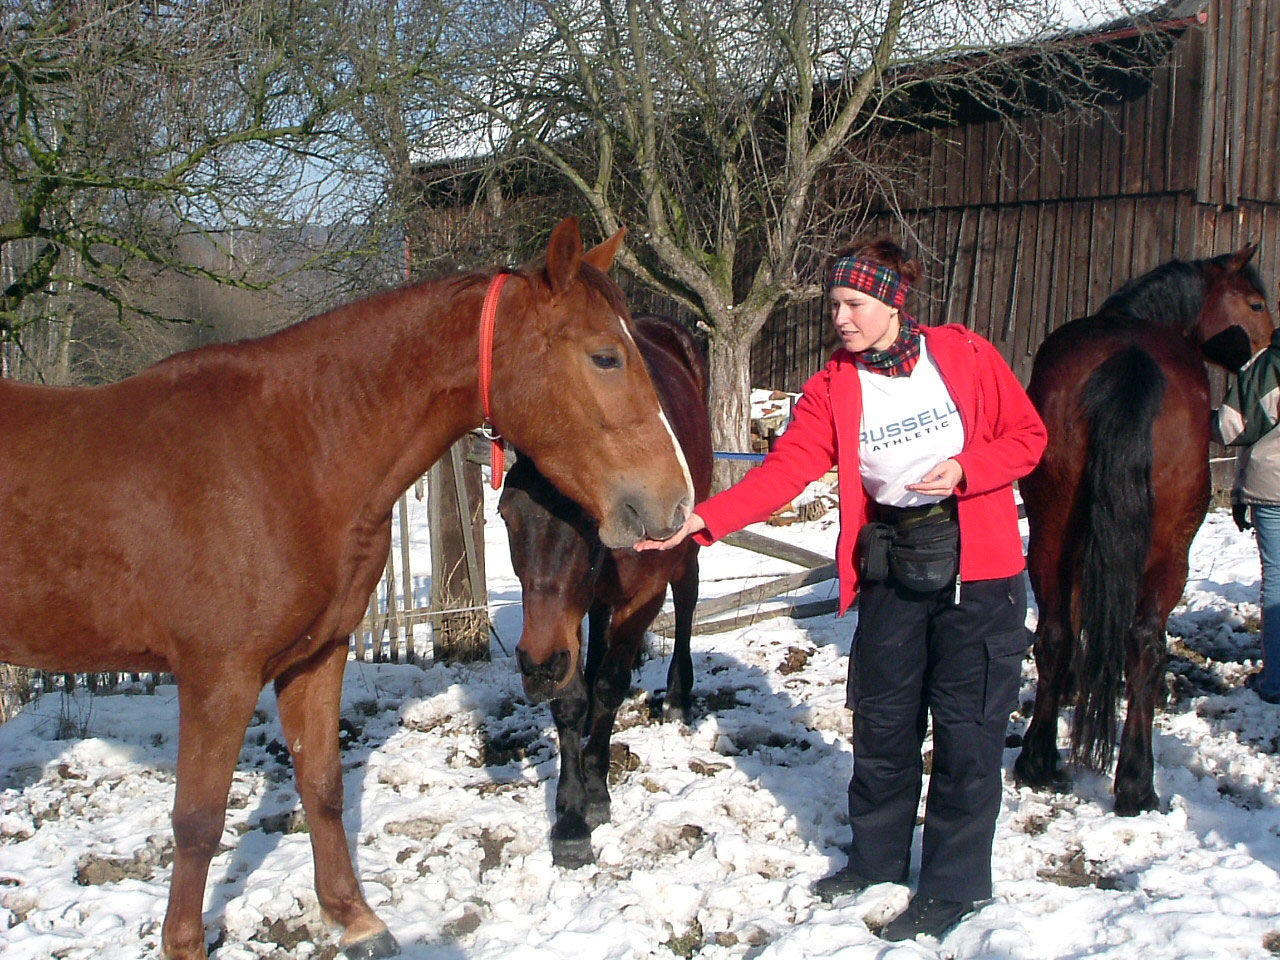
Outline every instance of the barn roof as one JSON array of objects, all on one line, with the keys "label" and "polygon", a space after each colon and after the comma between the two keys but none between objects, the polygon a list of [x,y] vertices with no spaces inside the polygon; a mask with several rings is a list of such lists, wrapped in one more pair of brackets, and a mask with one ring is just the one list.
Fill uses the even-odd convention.
[{"label": "barn roof", "polygon": [[[1000,114],[1051,112],[1065,105],[1065,85],[1091,86],[1116,99],[1128,99],[1146,90],[1140,74],[1167,53],[1170,41],[1192,25],[1205,22],[1211,0],[1172,0],[1135,13],[1119,13],[1130,4],[1117,0],[1078,15],[1077,25],[1050,36],[1015,39],[1002,46],[943,56],[923,62],[916,60],[889,71],[897,76],[919,76],[910,94],[900,97],[892,112],[914,127],[944,127],[991,119]],[[477,118],[473,130],[457,131],[451,149],[420,153],[416,158],[419,171],[449,176],[477,169],[511,136],[508,129],[493,119]],[[965,83],[965,76],[994,61],[1017,64],[1007,83],[1020,89],[998,91],[992,84]],[[1082,44],[1094,48],[1091,71],[1082,76],[1079,71],[1059,69]],[[838,98],[843,82],[833,80],[824,86]]]},{"label": "barn roof", "polygon": [[1148,89],[1150,69],[1167,56],[1174,42],[1191,26],[1206,23],[1209,0],[1178,0],[1153,6],[1145,11],[1103,19],[1049,36],[1019,39],[1004,45],[904,65],[895,72],[898,79],[919,78],[894,105],[892,112],[900,124],[915,128],[946,127],[991,120],[1000,117],[1059,111],[1075,100],[1124,101],[1141,95]]}]

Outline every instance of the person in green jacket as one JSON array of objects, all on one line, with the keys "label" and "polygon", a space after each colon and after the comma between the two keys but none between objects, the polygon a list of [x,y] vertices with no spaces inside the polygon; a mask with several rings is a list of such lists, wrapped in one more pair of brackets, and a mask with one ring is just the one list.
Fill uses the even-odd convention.
[{"label": "person in green jacket", "polygon": [[1267,703],[1280,704],[1280,437],[1278,407],[1280,403],[1280,329],[1273,334],[1271,344],[1248,361],[1231,382],[1223,403],[1215,412],[1212,423],[1214,438],[1221,443],[1238,448],[1236,476],[1232,494],[1233,516],[1239,530],[1255,529],[1261,561],[1262,671],[1249,678],[1249,686]]}]

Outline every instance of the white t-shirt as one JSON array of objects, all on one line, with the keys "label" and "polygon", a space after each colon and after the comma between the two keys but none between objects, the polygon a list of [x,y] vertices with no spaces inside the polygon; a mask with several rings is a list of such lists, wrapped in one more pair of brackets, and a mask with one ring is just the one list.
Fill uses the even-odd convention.
[{"label": "white t-shirt", "polygon": [[881,504],[900,507],[921,505],[939,501],[942,497],[924,495],[905,489],[905,484],[918,482],[935,464],[962,452],[965,438],[958,410],[942,379],[936,364],[928,354],[922,336],[919,359],[909,376],[891,377],[860,367],[858,372],[862,390],[863,408],[860,432],[860,475],[868,495]]}]

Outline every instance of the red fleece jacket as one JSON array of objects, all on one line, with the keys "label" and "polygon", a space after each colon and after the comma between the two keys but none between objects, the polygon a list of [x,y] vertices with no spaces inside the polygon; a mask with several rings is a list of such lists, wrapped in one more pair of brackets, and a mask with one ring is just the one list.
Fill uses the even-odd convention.
[{"label": "red fleece jacket", "polygon": [[[954,458],[961,464],[965,476],[956,490],[961,549],[960,572],[963,581],[1015,576],[1025,567],[1012,482],[1032,471],[1043,453],[1047,438],[1045,427],[1015,375],[999,353],[986,339],[959,325],[920,329],[960,414],[965,436],[964,450]],[[840,580],[840,614],[845,613],[856,597],[858,582],[854,553],[858,531],[871,519],[873,504],[861,484],[859,442],[862,408],[861,387],[853,354],[840,348],[824,368],[806,383],[791,423],[762,464],[748,472],[742,481],[694,508],[707,524],[695,537],[704,546],[751,523],[764,520],[836,464],[841,479],[840,526],[836,557]]]}]

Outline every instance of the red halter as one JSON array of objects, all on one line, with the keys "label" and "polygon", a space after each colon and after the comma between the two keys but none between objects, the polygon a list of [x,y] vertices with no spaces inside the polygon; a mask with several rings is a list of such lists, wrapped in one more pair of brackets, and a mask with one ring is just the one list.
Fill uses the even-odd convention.
[{"label": "red halter", "polygon": [[491,441],[491,486],[495,491],[501,487],[505,463],[505,453],[502,438],[492,421],[491,399],[490,394],[492,378],[492,357],[497,308],[502,288],[510,274],[504,272],[496,274],[490,282],[482,308],[479,341],[479,384],[484,420],[481,429],[482,434]]}]

